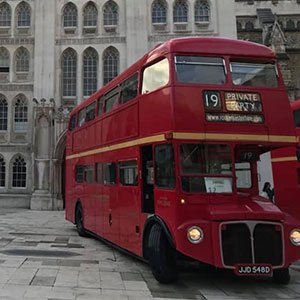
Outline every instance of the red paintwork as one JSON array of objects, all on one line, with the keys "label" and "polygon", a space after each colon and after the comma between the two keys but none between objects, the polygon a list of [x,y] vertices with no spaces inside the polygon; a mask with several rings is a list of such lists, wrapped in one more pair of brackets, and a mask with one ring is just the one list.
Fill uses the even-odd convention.
[{"label": "red paintwork", "polygon": [[[279,149],[272,151],[272,159],[278,159],[288,157],[293,157],[294,160],[275,162],[272,163],[273,174],[275,191],[275,195],[276,203],[282,210],[287,212],[296,218],[300,220],[300,208],[299,204],[300,196],[300,185],[298,171],[300,168],[300,163],[296,159],[296,149],[298,148],[292,147],[287,148]],[[290,104],[293,111],[300,110],[300,100],[298,100]],[[296,134],[300,139],[300,128],[296,128]]]},{"label": "red paintwork", "polygon": [[[121,143],[167,132],[212,133],[275,135],[295,136],[289,103],[281,76],[279,76],[279,88],[255,88],[235,86],[231,83],[230,73],[227,77],[227,83],[223,85],[189,85],[176,82],[173,62],[175,54],[219,55],[226,59],[227,70],[229,70],[229,58],[245,58],[255,60],[276,60],[275,54],[268,48],[254,43],[218,38],[182,38],[169,41],[151,51],[140,60],[73,110],[72,116],[120,83],[138,71],[140,76],[145,66],[165,56],[169,59],[171,70],[170,82],[164,87],[145,95],[140,95],[125,104],[116,104],[113,110],[67,133],[66,192],[66,217],[69,221],[74,222],[75,205],[78,199],[82,202],[85,228],[140,256],[143,256],[143,230],[147,215],[141,211],[142,183],[140,175],[138,187],[116,185],[110,186],[95,184],[75,184],[75,168],[76,164],[87,165],[103,162],[137,159],[140,171],[141,165],[141,154],[139,145],[106,152],[69,159],[68,156],[102,147]],[[220,255],[219,228],[220,221],[237,220],[274,220],[283,223],[285,236],[285,266],[300,258],[300,248],[293,246],[289,240],[289,231],[300,224],[282,211],[275,205],[258,196],[258,188],[256,166],[253,162],[252,188],[237,191],[235,186],[233,194],[189,194],[181,191],[178,160],[179,144],[191,140],[174,140],[169,141],[174,144],[176,165],[176,188],[172,190],[157,189],[154,185],[155,214],[163,220],[171,233],[178,251],[196,259],[219,267],[223,267]],[[202,95],[203,90],[219,90],[223,96],[225,91],[255,92],[261,95],[265,120],[265,124],[211,123],[205,122]],[[292,143],[254,141],[225,141],[233,148],[251,144],[255,149],[262,146],[272,148],[296,145]],[[190,243],[187,238],[187,229],[192,225],[200,226],[205,234],[204,240],[196,245]],[[109,214],[111,214],[113,222],[109,225]],[[186,203],[181,205],[181,199],[185,199]],[[209,141],[219,143],[223,141]]]}]

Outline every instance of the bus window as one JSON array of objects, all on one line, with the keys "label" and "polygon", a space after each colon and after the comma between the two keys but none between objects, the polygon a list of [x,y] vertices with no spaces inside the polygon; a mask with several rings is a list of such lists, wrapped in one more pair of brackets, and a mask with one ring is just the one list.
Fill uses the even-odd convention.
[{"label": "bus window", "polygon": [[84,122],[85,124],[86,109],[84,108],[79,112],[78,116],[79,114],[78,123],[79,127],[83,126]]},{"label": "bus window", "polygon": [[77,183],[82,183],[84,180],[84,166],[78,165],[76,167],[76,172],[75,179]]},{"label": "bus window", "polygon": [[102,184],[103,184],[103,179],[102,170],[103,168],[101,163],[97,163],[96,165],[97,179],[97,183]]},{"label": "bus window", "polygon": [[105,112],[108,112],[112,110],[114,105],[116,102],[118,98],[118,87],[115,88],[106,94],[105,95]]},{"label": "bus window", "polygon": [[120,181],[121,184],[127,186],[137,186],[138,184],[138,175],[137,162],[136,160],[132,160],[132,161],[121,162],[119,163]]},{"label": "bus window", "polygon": [[103,166],[104,184],[113,185],[111,184],[116,184],[116,163],[104,163]]},{"label": "bus window", "polygon": [[232,78],[234,85],[242,86],[265,87],[277,87],[277,73],[275,64],[271,63],[261,63],[239,62],[230,62],[230,66],[232,74]]},{"label": "bus window", "polygon": [[205,84],[224,84],[226,80],[225,67],[225,63],[223,58],[219,57],[211,57],[189,56],[176,56],[175,59],[177,80],[182,83]]},{"label": "bus window", "polygon": [[93,103],[88,106],[87,105],[86,112],[86,117],[85,119],[87,122],[93,120],[95,118],[96,102],[93,102]]},{"label": "bus window", "polygon": [[294,110],[294,120],[295,126],[296,128],[300,128],[300,110],[296,110],[295,112]]},{"label": "bus window", "polygon": [[93,183],[94,181],[94,166],[90,165],[88,166],[86,166],[85,169],[85,181],[88,183]]},{"label": "bus window", "polygon": [[101,116],[103,107],[104,100],[104,96],[101,96],[98,100],[98,116]]},{"label": "bus window", "polygon": [[166,85],[169,81],[169,66],[168,59],[166,58],[146,68],[143,73],[142,94],[149,93],[157,89]]},{"label": "bus window", "polygon": [[137,95],[138,83],[138,73],[137,73],[134,75],[120,84],[121,90],[120,103],[123,104],[124,104],[130,100],[134,99]]},{"label": "bus window", "polygon": [[243,162],[241,163],[237,163],[235,164],[237,183],[237,188],[242,188],[240,189],[247,188],[251,188],[252,184],[251,175],[251,166],[249,162]]},{"label": "bus window", "polygon": [[76,126],[76,115],[73,115],[71,118],[69,125],[69,130],[73,130]]},{"label": "bus window", "polygon": [[[231,151],[229,145],[214,145],[192,144],[182,144],[180,147],[180,165],[182,177],[182,191],[195,193],[199,192],[204,193],[232,193],[232,164]],[[218,177],[214,177],[213,175],[218,175]]]},{"label": "bus window", "polygon": [[155,182],[157,187],[171,189],[175,187],[175,175],[174,160],[174,156],[173,145],[167,144],[163,145],[159,145],[155,147]]}]

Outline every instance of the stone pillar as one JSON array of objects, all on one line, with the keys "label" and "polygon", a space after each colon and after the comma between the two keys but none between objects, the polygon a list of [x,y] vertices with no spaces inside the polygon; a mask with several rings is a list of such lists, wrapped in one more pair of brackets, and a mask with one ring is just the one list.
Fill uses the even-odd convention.
[{"label": "stone pillar", "polygon": [[51,154],[53,151],[53,118],[54,106],[51,104],[46,104],[43,98],[40,104],[34,108],[35,127],[34,128],[34,143],[35,147],[34,152],[34,191],[31,200],[31,209],[36,210],[53,210],[53,204],[52,187],[54,178],[51,175],[52,167]]}]

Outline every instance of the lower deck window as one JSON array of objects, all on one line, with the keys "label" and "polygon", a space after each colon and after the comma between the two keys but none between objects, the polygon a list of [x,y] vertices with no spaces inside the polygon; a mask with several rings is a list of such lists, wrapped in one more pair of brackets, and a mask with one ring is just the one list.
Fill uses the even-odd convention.
[{"label": "lower deck window", "polygon": [[116,184],[116,177],[117,179],[116,170],[116,163],[104,163],[103,166],[103,170],[104,184],[110,184],[108,185]]},{"label": "lower deck window", "polygon": [[120,177],[120,181],[122,185],[131,186],[137,186],[138,184],[138,176],[137,161],[135,160],[131,160],[133,161],[120,162],[119,165]]}]

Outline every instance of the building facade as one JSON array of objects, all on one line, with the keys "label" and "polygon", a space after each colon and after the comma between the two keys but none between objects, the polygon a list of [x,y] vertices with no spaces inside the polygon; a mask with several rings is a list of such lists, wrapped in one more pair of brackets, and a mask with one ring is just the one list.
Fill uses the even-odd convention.
[{"label": "building facade", "polygon": [[64,165],[66,124],[70,110],[129,66],[156,45],[173,37],[188,36],[218,36],[236,38],[236,23],[234,15],[234,0],[96,0],[92,1],[76,0],[5,0],[0,2],[0,207],[20,207],[36,209],[62,209],[64,205]]},{"label": "building facade", "polygon": [[300,10],[300,0],[235,0],[236,8],[237,32],[238,39],[248,40],[263,44],[273,49],[277,54],[287,90],[288,90],[290,100],[293,101],[300,98]]}]

